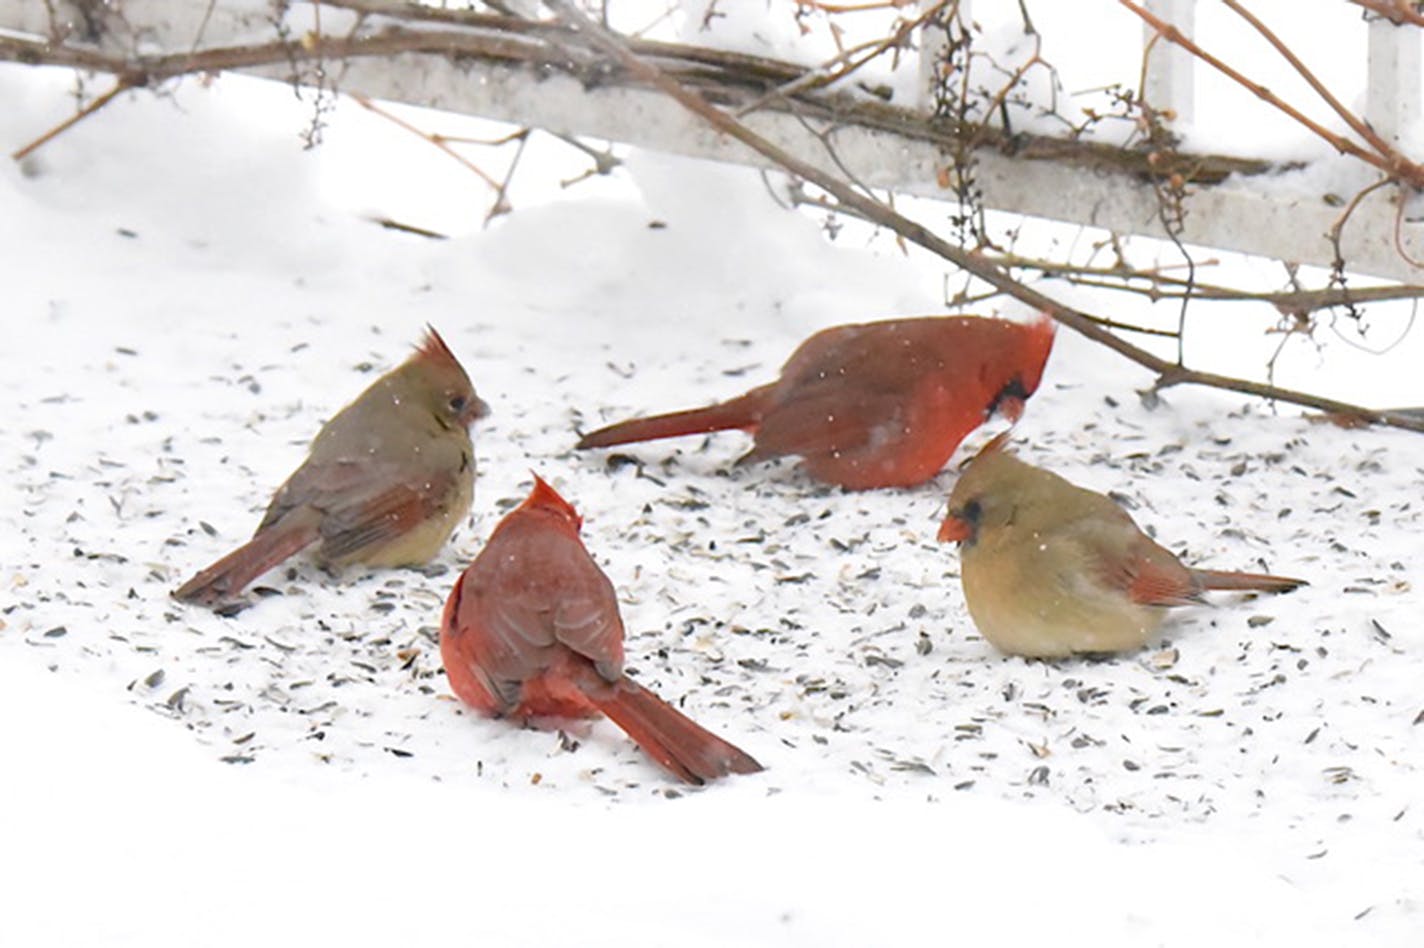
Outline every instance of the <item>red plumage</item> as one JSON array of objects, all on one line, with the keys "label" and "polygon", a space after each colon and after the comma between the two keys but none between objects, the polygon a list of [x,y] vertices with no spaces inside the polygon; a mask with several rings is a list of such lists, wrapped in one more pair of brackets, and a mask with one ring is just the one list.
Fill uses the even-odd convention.
[{"label": "red plumage", "polygon": [[753,434],[754,446],[743,462],[796,454],[813,478],[852,489],[916,485],[936,475],[964,438],[998,410],[1017,421],[1026,399],[1037,389],[1053,340],[1053,323],[1045,317],[1030,325],[982,317],[948,316],[901,319],[835,327],[813,334],[789,357],[777,381],[713,406],[621,422],[584,435],[576,447],[591,448],[738,428]]},{"label": "red plumage", "polygon": [[733,773],[751,773],[763,769],[751,756],[704,729],[628,677],[623,670],[624,631],[613,586],[589,555],[579,537],[580,515],[537,475],[531,495],[497,526],[484,548],[456,583],[446,603],[441,624],[441,654],[452,691],[467,704],[487,715],[534,723],[607,715],[664,768],[686,782],[698,783]]}]

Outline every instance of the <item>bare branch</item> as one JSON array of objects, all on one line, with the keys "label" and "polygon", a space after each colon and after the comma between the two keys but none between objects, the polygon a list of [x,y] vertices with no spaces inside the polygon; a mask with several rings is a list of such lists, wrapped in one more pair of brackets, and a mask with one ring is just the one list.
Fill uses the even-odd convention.
[{"label": "bare branch", "polygon": [[1366,197],[1378,189],[1391,183],[1391,179],[1386,175],[1358,191],[1337,217],[1329,230],[1327,235],[1334,249],[1336,258],[1335,269],[1337,273],[1344,274],[1345,262],[1342,250],[1343,231],[1350,218]]},{"label": "bare branch", "polygon": [[1396,252],[1411,265],[1417,268],[1424,268],[1424,261],[1409,254],[1405,245],[1403,233],[1403,227],[1405,216],[1406,200],[1402,194],[1396,203],[1396,211],[1394,219],[1393,239]]},{"label": "bare branch", "polygon": [[112,88],[82,108],[74,115],[60,123],[31,142],[12,153],[11,158],[16,161],[21,161],[42,146],[101,109],[124,91],[134,87],[137,83],[121,75]]},{"label": "bare branch", "polygon": [[531,133],[529,129],[524,129],[510,137],[505,141],[517,141],[515,154],[508,167],[504,178],[498,186],[495,200],[484,221],[486,226],[496,217],[509,212],[511,207],[508,201],[508,190],[519,164],[520,159],[523,155]]},{"label": "bare branch", "polygon": [[502,192],[501,184],[454,149],[441,137],[425,132],[390,112],[378,106],[365,96],[357,94],[351,94],[350,98],[363,108],[387,120],[406,131],[421,138],[448,155],[473,173],[498,194]]},{"label": "bare branch", "polygon": [[799,77],[772,90],[739,110],[738,115],[743,116],[759,109],[774,98],[786,99],[803,92],[832,85],[840,81],[890,49],[902,46],[912,33],[941,12],[950,0],[939,0],[915,19],[901,21],[889,36],[863,43],[842,52],[831,60],[805,72]]},{"label": "bare branch", "polygon": [[1279,52],[1296,71],[1342,120],[1358,135],[1384,156],[1392,155],[1396,151],[1366,123],[1344,106],[1284,42],[1258,18],[1236,0],[1223,0],[1224,4],[1244,19],[1268,42]]},{"label": "bare branch", "polygon": [[[1283,312],[1304,313],[1342,305],[1417,299],[1424,295],[1424,285],[1408,284],[1351,288],[1334,286],[1314,290],[1298,289],[1270,292],[1251,291],[1170,276],[1162,267],[1144,270],[1123,266],[1101,267],[1001,254],[991,257],[1000,266],[1033,270],[1080,285],[1097,286],[1141,294],[1153,299],[1177,299],[1190,293],[1195,298],[1212,301],[1262,303],[1270,305]],[[1130,286],[1131,281],[1150,283],[1148,287]],[[1197,265],[1207,265],[1215,261],[1205,261]]]},{"label": "bare branch", "polygon": [[795,0],[797,5],[833,14],[850,13],[889,9],[899,9],[910,5],[915,0],[867,0],[855,3],[834,3],[823,0]]}]

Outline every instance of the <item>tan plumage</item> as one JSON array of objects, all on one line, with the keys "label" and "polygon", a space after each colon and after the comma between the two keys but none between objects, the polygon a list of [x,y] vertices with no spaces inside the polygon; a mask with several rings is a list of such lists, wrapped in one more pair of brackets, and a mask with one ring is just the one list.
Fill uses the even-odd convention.
[{"label": "tan plumage", "polygon": [[431,328],[417,351],[402,364],[381,377],[326,423],[312,442],[307,459],[276,492],[252,540],[199,573],[172,594],[178,599],[213,604],[234,596],[264,572],[303,549],[315,545],[317,561],[337,566],[356,563],[380,567],[422,564],[436,555],[472,502],[475,467],[469,425],[488,412],[462,367],[437,333]]},{"label": "tan plumage", "polygon": [[938,539],[961,543],[961,578],[970,614],[983,637],[1005,653],[1035,657],[1059,657],[1077,653],[1102,653],[1137,649],[1148,642],[1170,607],[1200,602],[1204,589],[1286,591],[1305,584],[1302,580],[1259,574],[1192,569],[1141,531],[1126,512],[1108,497],[1077,486],[1055,474],[1020,461],[1005,450],[1000,435],[970,463],[953,489]]}]

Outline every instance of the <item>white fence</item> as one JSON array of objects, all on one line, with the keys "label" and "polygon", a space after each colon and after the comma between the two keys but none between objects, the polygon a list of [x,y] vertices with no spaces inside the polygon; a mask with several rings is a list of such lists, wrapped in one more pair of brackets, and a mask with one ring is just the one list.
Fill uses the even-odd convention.
[{"label": "white fence", "polygon": [[[626,84],[589,86],[555,70],[535,71],[525,61],[444,54],[433,51],[351,58],[332,68],[343,91],[508,121],[570,135],[591,136],[699,157],[755,164],[765,161],[713,131],[661,94]],[[0,0],[0,29],[13,41],[54,36],[55,22],[74,25],[63,45],[83,45],[86,18],[109,18],[96,46],[119,55],[173,53],[273,39],[270,5],[258,0],[122,0],[118,4],[78,0]],[[1098,227],[1119,233],[1163,237],[1157,193],[1135,172],[1103,166],[1086,173],[1080,164],[1051,157],[1025,157],[985,148],[977,156],[977,184],[987,207]],[[1330,266],[1337,253],[1327,234],[1341,212],[1321,195],[1256,188],[1247,174],[1212,184],[1194,184],[1186,200],[1180,238],[1188,243],[1256,254],[1302,264]],[[899,119],[873,128],[841,128],[835,132],[835,163],[867,185],[927,197],[946,196],[937,178],[945,163],[943,140],[921,132],[924,117],[906,109]],[[1395,138],[1420,118],[1420,28],[1379,19],[1369,25],[1367,48],[1339,52],[1369,61],[1365,117],[1384,137]],[[1350,270],[1415,283],[1422,274],[1403,254],[1424,259],[1424,226],[1398,217],[1395,188],[1379,188],[1358,204],[1340,243]],[[364,0],[361,19],[350,5],[292,3],[285,20],[295,38],[319,22],[323,36],[350,38],[375,34],[407,5],[386,0]],[[1196,58],[1161,41],[1150,55],[1145,78],[1149,102],[1185,117],[1205,108],[1194,97]],[[819,129],[803,116],[765,109],[743,117],[749,126],[796,156],[834,171]],[[1146,7],[1190,36],[1198,0],[1147,0]],[[1314,17],[1328,5],[1335,15],[1361,14],[1348,0],[1313,0]],[[286,63],[244,70],[273,78],[290,78],[293,69]],[[480,30],[451,23],[440,27],[455,39]],[[980,7],[1013,0],[977,0]]]}]

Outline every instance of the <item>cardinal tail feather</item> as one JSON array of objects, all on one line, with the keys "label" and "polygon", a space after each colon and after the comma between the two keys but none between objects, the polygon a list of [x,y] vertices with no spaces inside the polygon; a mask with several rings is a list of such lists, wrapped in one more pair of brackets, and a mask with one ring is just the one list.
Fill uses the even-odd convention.
[{"label": "cardinal tail feather", "polygon": [[1197,569],[1192,571],[1194,577],[1204,589],[1221,590],[1249,590],[1271,592],[1286,592],[1307,584],[1306,580],[1263,574]]},{"label": "cardinal tail feather", "polygon": [[274,525],[260,531],[245,544],[198,573],[172,593],[174,598],[184,601],[212,604],[237,594],[260,575],[311,544],[319,537],[315,518],[295,518],[290,515]]},{"label": "cardinal tail feather", "polygon": [[732,429],[751,429],[757,424],[764,406],[765,389],[757,389],[729,401],[706,407],[635,419],[611,425],[584,435],[576,445],[578,449],[603,447]]},{"label": "cardinal tail feather", "polygon": [[747,774],[762,771],[762,766],[748,754],[703,728],[646,689],[625,678],[609,690],[591,697],[601,710],[620,727],[647,753],[668,771],[687,783],[698,784],[732,773]]}]

